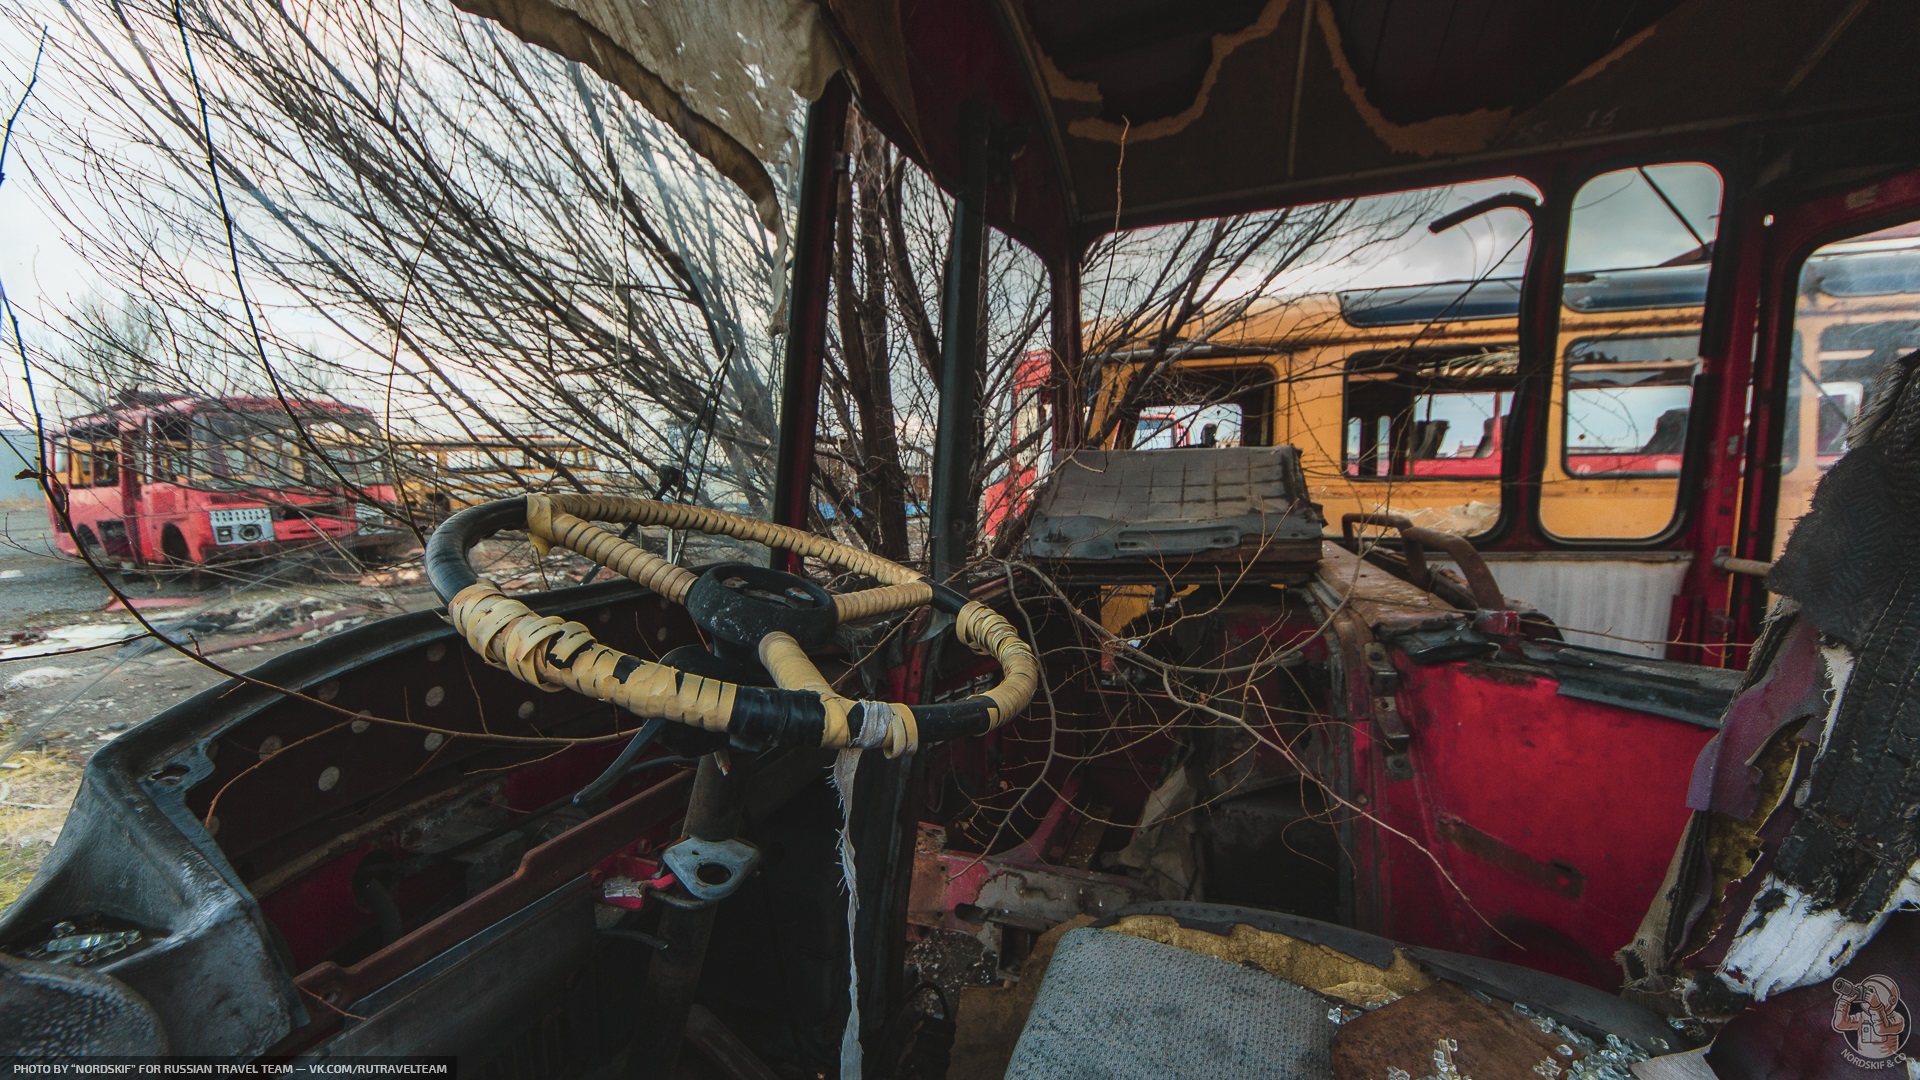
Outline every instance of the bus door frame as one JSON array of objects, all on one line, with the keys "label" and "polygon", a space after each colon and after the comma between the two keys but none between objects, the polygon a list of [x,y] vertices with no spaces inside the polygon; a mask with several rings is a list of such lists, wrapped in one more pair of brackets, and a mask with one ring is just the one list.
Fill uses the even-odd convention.
[{"label": "bus door frame", "polygon": [[1539,520],[1538,487],[1544,470],[1551,372],[1558,345],[1565,238],[1571,216],[1536,212],[1522,310],[1533,322],[1521,328],[1522,372],[1542,380],[1536,399],[1515,401],[1503,485],[1503,517],[1482,545],[1489,550],[1568,550],[1618,548],[1688,551],[1692,558],[1671,613],[1669,659],[1715,667],[1743,668],[1771,601],[1761,578],[1727,573],[1714,564],[1719,554],[1764,561],[1772,548],[1799,267],[1819,245],[1920,216],[1920,170],[1809,197],[1799,193],[1771,200],[1755,188],[1759,162],[1733,148],[1677,144],[1560,162],[1552,171],[1516,171],[1543,192],[1542,211],[1566,207],[1587,179],[1636,164],[1697,161],[1714,168],[1722,180],[1721,218],[1701,323],[1700,358],[1675,521],[1663,534],[1640,541],[1593,541],[1549,536]]},{"label": "bus door frame", "polygon": [[1758,626],[1732,617],[1728,574],[1714,565],[1715,556],[1735,542],[1743,479],[1752,475],[1747,445],[1757,401],[1750,396],[1755,362],[1755,328],[1764,270],[1763,233],[1765,214],[1752,190],[1752,168],[1709,159],[1722,181],[1721,212],[1700,328],[1699,360],[1677,499],[1694,504],[1676,507],[1676,516],[1684,515],[1684,548],[1692,557],[1669,616],[1669,659],[1706,666],[1743,668]]},{"label": "bus door frame", "polygon": [[124,534],[130,559],[137,569],[147,566],[141,535],[145,515],[141,511],[142,483],[138,472],[143,464],[143,451],[147,449],[147,422],[142,418],[129,422],[125,419],[119,421],[117,428],[120,471],[118,488],[121,498]]},{"label": "bus door frame", "polygon": [[[1746,438],[1751,427],[1748,391],[1753,373],[1756,307],[1762,283],[1761,230],[1765,214],[1752,194],[1754,163],[1734,147],[1673,140],[1559,158],[1538,169],[1514,171],[1542,194],[1539,208],[1531,212],[1532,238],[1524,279],[1519,334],[1522,376],[1503,443],[1502,516],[1477,544],[1487,551],[1686,551],[1693,557],[1669,614],[1669,637],[1685,644],[1668,647],[1667,659],[1710,666],[1741,666],[1759,623],[1735,614],[1725,573],[1713,567],[1714,555],[1733,544],[1745,493],[1741,484],[1753,478]],[[1554,536],[1541,521],[1541,488],[1548,456],[1557,452],[1547,438],[1559,362],[1565,263],[1574,199],[1587,181],[1624,168],[1696,161],[1714,169],[1721,181],[1721,226],[1717,231],[1700,332],[1700,370],[1696,377],[1677,503],[1669,526],[1644,539],[1612,540]]]},{"label": "bus door frame", "polygon": [[[1751,416],[1744,434],[1744,474],[1740,482],[1736,528],[1724,543],[1734,557],[1767,561],[1773,549],[1781,476],[1781,464],[1801,268],[1806,258],[1822,245],[1920,218],[1920,170],[1912,170],[1782,205],[1757,207],[1762,240],[1756,244],[1756,295],[1760,321],[1752,378]],[[1762,578],[1727,574],[1729,641],[1744,650],[1755,638],[1771,601]]]}]

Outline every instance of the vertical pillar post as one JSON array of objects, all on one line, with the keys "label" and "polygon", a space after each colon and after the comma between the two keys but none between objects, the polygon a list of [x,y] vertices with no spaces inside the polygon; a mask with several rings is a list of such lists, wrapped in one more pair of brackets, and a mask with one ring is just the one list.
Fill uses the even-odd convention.
[{"label": "vertical pillar post", "polygon": [[942,296],[942,344],[938,414],[931,482],[930,551],[933,580],[947,582],[965,565],[967,545],[977,513],[969,497],[971,470],[981,448],[975,446],[980,378],[978,371],[980,291],[985,246],[989,127],[984,106],[968,101],[961,108],[962,178],[956,196],[951,248]]},{"label": "vertical pillar post", "polygon": [[1505,547],[1533,551],[1547,545],[1540,526],[1541,489],[1548,450],[1546,442],[1556,363],[1563,274],[1573,186],[1563,169],[1553,175],[1540,208],[1531,211],[1530,251],[1522,288],[1518,325],[1520,348],[1520,378],[1505,435],[1502,439],[1502,511],[1495,529]]},{"label": "vertical pillar post", "polygon": [[[691,908],[669,906],[664,909],[655,934],[665,947],[652,958],[641,996],[636,1035],[629,1057],[627,1076],[633,1080],[673,1076],[698,988],[717,913],[713,903]],[[723,769],[713,753],[699,759],[684,828],[688,837],[713,841],[733,839],[741,826],[744,810],[744,793],[736,779]]]},{"label": "vertical pillar post", "polygon": [[1081,277],[1082,253],[1076,252],[1059,257],[1050,268],[1051,304],[1051,367],[1049,382],[1055,447],[1060,450],[1075,448],[1084,440],[1085,398],[1095,392],[1095,388],[1081,385],[1082,372]]},{"label": "vertical pillar post", "polygon": [[[806,527],[819,407],[819,393],[827,324],[827,308],[836,201],[835,178],[844,138],[850,93],[844,74],[835,76],[809,111],[804,142],[801,191],[795,239],[792,279],[788,295],[788,331],[785,346],[773,506],[774,522],[798,528]],[[772,564],[790,570],[795,558],[789,553],[773,553]]]}]

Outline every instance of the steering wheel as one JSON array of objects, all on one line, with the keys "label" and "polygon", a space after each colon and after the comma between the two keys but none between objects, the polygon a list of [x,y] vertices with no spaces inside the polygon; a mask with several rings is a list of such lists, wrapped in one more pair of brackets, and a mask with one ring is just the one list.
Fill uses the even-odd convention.
[{"label": "steering wheel", "polygon": [[[616,496],[532,494],[475,506],[449,517],[432,535],[425,551],[425,569],[455,628],[479,655],[522,681],[551,692],[566,688],[635,713],[725,733],[734,745],[754,749],[801,746],[882,749],[890,757],[912,753],[920,744],[985,733],[1016,717],[1030,703],[1038,684],[1039,661],[1009,621],[992,610],[889,560],[794,528],[703,507]],[[474,543],[504,529],[525,529],[541,554],[556,546],[574,551],[686,608],[715,650],[673,664],[650,661],[601,645],[581,623],[540,615],[476,574],[467,556]],[[853,700],[833,689],[808,655],[829,643],[837,626],[901,613],[929,605],[954,617],[953,631],[963,644],[1000,662],[1000,683],[962,701],[929,705]],[[594,522],[655,525],[738,539],[796,553],[881,581],[878,588],[835,595],[800,576],[745,563],[725,563],[697,573],[654,555]],[[771,687],[740,682],[763,673]]]}]

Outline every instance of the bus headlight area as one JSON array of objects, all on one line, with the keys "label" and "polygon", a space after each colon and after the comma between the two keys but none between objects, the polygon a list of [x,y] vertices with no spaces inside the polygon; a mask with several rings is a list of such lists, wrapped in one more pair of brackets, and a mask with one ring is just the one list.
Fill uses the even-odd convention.
[{"label": "bus headlight area", "polygon": [[271,510],[265,506],[208,510],[208,516],[216,545],[223,546],[272,541],[275,537],[274,524]]}]

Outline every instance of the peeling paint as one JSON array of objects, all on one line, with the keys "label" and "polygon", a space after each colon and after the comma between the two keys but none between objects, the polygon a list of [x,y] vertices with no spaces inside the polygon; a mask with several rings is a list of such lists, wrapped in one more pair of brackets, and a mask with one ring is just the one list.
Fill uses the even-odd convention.
[{"label": "peeling paint", "polygon": [[1865,923],[1851,921],[1832,907],[1824,907],[1797,887],[1770,874],[1742,917],[1743,925],[1715,973],[1723,984],[1760,1002],[1774,994],[1829,979],[1849,963],[1855,954],[1878,933],[1888,916],[1902,907],[1920,906],[1920,864],[1911,869],[1906,884],[1874,919]]}]

